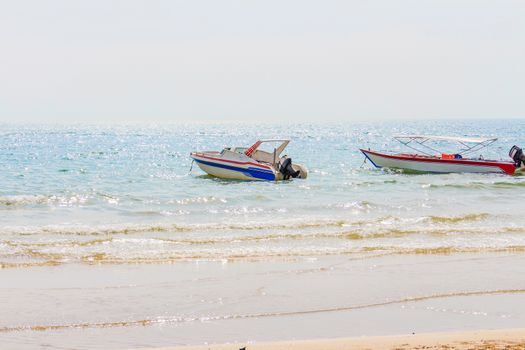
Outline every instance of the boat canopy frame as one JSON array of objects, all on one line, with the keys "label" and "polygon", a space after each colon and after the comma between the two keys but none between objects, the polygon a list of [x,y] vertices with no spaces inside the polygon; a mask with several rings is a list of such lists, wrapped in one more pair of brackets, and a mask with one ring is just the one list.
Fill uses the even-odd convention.
[{"label": "boat canopy frame", "polygon": [[414,143],[424,148],[432,151],[438,154],[443,153],[425,143],[429,141],[442,141],[455,142],[464,147],[455,153],[462,155],[467,155],[485,148],[498,140],[497,138],[481,138],[465,137],[443,136],[421,135],[395,135],[394,139],[407,147],[424,154],[428,156],[432,156],[434,155],[416,147]]}]

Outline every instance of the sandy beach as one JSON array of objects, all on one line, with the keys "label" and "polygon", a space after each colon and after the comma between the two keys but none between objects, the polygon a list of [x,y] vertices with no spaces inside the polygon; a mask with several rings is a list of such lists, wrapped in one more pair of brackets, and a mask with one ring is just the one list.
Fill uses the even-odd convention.
[{"label": "sandy beach", "polygon": [[[2,269],[1,308],[9,318],[3,318],[0,324],[0,343],[7,349],[24,349],[52,344],[54,348],[89,349],[153,349],[178,346],[198,346],[192,349],[238,349],[246,345],[250,349],[380,349],[387,347],[406,349],[436,344],[460,346],[462,342],[470,342],[466,348],[475,349],[472,344],[484,345],[483,340],[498,344],[522,341],[525,336],[525,293],[521,278],[525,272],[525,256],[520,253],[493,254],[365,256],[361,259],[344,256],[276,260],[220,262],[181,262],[176,264],[98,265],[91,266],[70,264],[56,267],[37,267],[30,269]],[[520,329],[512,332],[451,333],[484,329]],[[224,346],[202,347],[203,344],[231,344]]]},{"label": "sandy beach", "polygon": [[468,331],[464,332],[432,333],[389,336],[363,337],[294,341],[227,344],[219,344],[195,346],[171,347],[156,348],[156,350],[226,350],[246,348],[246,350],[358,350],[366,349],[375,350],[445,349],[470,350],[500,349],[519,350],[525,349],[525,328],[519,329],[491,330]]}]

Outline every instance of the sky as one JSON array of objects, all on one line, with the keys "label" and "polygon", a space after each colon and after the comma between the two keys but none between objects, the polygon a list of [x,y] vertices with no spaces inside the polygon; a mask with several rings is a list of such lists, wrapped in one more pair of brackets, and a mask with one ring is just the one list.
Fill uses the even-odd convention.
[{"label": "sky", "polygon": [[525,1],[495,0],[321,0],[124,0],[120,1],[102,0],[0,0],[0,122],[77,123],[99,123],[244,121],[248,122],[380,120],[459,118],[525,118]]}]

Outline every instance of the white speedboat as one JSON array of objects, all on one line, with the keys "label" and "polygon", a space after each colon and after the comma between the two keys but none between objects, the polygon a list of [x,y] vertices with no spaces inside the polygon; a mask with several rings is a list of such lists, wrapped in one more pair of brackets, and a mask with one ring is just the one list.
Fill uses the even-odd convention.
[{"label": "white speedboat", "polygon": [[[495,142],[498,138],[470,138],[439,136],[411,135],[400,135],[393,138],[408,147],[417,151],[419,153],[402,153],[394,154],[361,149],[361,151],[370,162],[377,168],[389,168],[406,170],[418,172],[443,173],[498,173],[513,174],[518,171],[523,171],[525,158],[521,149],[517,146],[513,146],[509,154],[513,161],[495,160],[487,160],[482,157],[474,158],[469,158],[469,154],[476,152],[490,145]],[[429,141],[440,141],[455,142],[461,145],[461,150],[452,154],[442,153],[429,145]]]},{"label": "white speedboat", "polygon": [[[281,139],[283,140],[259,140],[250,147],[245,147],[225,148],[221,151],[208,151],[192,152],[190,156],[204,172],[213,176],[226,179],[249,180],[268,180],[272,181],[281,180],[286,180],[292,178],[298,178],[305,179],[308,173],[307,168],[299,164],[292,163],[292,159],[286,156],[281,155],[291,140]],[[278,146],[267,150],[263,150],[261,145],[273,145]]]}]

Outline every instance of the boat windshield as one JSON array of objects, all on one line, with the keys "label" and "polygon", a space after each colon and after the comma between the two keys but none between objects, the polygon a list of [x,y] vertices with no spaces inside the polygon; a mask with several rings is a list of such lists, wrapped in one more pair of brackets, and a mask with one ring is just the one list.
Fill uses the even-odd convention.
[{"label": "boat windshield", "polygon": [[264,142],[256,149],[259,151],[261,151],[273,154],[274,150],[279,150],[282,152],[285,149],[280,150],[280,147],[284,143],[279,141],[274,141],[272,142]]},{"label": "boat windshield", "polygon": [[233,149],[233,152],[241,154],[244,154],[248,148],[246,147],[237,147]]},{"label": "boat windshield", "polygon": [[284,150],[290,141],[282,139],[284,140],[259,140],[244,152],[244,154],[258,161],[274,164],[278,162],[280,158],[280,155]]},{"label": "boat windshield", "polygon": [[273,139],[271,140],[259,140],[246,150],[245,154],[248,156],[257,151],[265,153],[269,153],[273,154],[275,152],[278,157],[281,154],[287,146],[291,140],[281,139]]}]

